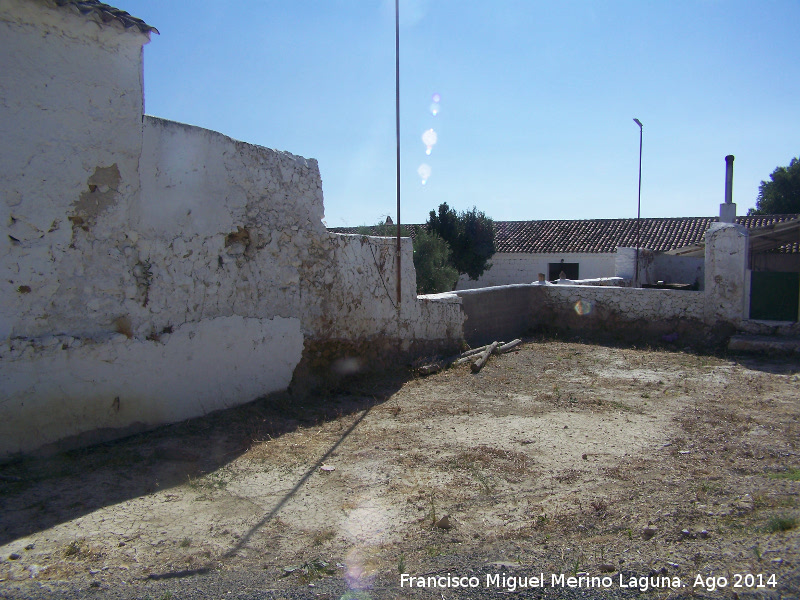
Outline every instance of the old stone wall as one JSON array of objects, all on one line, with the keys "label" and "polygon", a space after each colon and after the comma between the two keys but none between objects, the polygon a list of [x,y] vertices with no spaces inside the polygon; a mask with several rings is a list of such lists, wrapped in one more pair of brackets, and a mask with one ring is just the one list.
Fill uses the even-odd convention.
[{"label": "old stone wall", "polygon": [[477,345],[498,339],[506,339],[539,331],[550,333],[567,333],[607,339],[661,341],[665,335],[671,342],[704,340],[708,332],[704,326],[704,292],[570,285],[534,285],[505,286],[456,292],[462,299],[466,320],[464,325],[465,337],[470,344]]},{"label": "old stone wall", "polygon": [[537,329],[618,340],[659,342],[665,338],[673,342],[706,342],[708,333],[703,325],[704,317],[704,292],[633,288],[572,286],[555,285],[551,286],[533,286],[532,300],[537,309],[533,327]]},{"label": "old stone wall", "polygon": [[[143,34],[106,27],[65,10],[26,0],[4,0],[0,5],[0,97],[0,222],[6,231],[0,237],[1,302],[0,307],[0,340],[13,336],[76,332],[90,325],[83,317],[87,302],[101,295],[100,288],[83,295],[80,290],[64,291],[62,282],[92,278],[82,268],[83,247],[74,245],[74,232],[126,221],[125,207],[139,194],[138,162],[142,143],[142,47],[149,39]],[[112,269],[116,261],[110,256],[106,266]]]},{"label": "old stone wall", "polygon": [[[106,438],[232,406],[287,387],[301,364],[314,363],[303,375],[321,375],[342,359],[366,368],[372,355],[397,356],[424,349],[458,345],[463,320],[457,298],[417,299],[411,240],[405,240],[402,252],[403,294],[399,306],[396,299],[396,250],[393,239],[331,234],[324,228],[322,186],[316,161],[233,140],[219,133],[147,116],[138,126],[142,141],[141,156],[133,183],[118,169],[104,168],[89,175],[89,191],[76,190],[64,199],[28,190],[25,197],[64,226],[60,234],[38,237],[36,254],[20,243],[4,265],[6,280],[13,280],[12,307],[4,303],[7,333],[0,344],[0,373],[4,381],[0,407],[0,454],[6,455],[57,442],[62,445]],[[39,278],[19,278],[17,265],[23,256]],[[69,220],[75,214],[86,214],[82,221]]]}]

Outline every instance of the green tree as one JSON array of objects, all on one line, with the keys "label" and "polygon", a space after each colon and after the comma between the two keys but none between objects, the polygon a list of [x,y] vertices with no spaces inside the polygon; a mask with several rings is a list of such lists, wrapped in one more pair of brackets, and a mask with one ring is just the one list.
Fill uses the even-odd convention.
[{"label": "green tree", "polygon": [[771,181],[761,181],[755,208],[748,211],[748,215],[783,214],[789,214],[800,213],[800,159],[792,158],[788,167],[778,167],[770,176]]},{"label": "green tree", "polygon": [[413,257],[416,274],[417,294],[426,294],[439,293],[453,290],[458,280],[459,272],[450,262],[451,256],[451,250],[446,241],[436,233],[430,232],[421,227],[416,227],[413,244],[414,252]]},{"label": "green tree", "polygon": [[448,244],[452,252],[450,261],[460,274],[467,274],[471,279],[476,280],[487,270],[491,267],[490,259],[496,251],[493,220],[474,207],[469,211],[458,213],[444,202],[438,207],[438,211],[431,211],[427,224],[428,230],[441,236]]}]

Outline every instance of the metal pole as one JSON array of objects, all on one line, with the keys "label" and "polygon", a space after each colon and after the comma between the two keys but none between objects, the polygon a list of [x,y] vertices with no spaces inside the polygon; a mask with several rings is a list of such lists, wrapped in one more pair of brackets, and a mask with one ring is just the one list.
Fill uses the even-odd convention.
[{"label": "metal pole", "polygon": [[400,93],[399,88],[400,84],[399,71],[399,0],[395,0],[396,34],[396,144],[396,191],[397,217],[396,221],[397,227],[396,252],[397,258],[397,309],[399,314],[401,299],[401,225],[400,202],[400,190],[401,186],[400,177]]},{"label": "metal pole", "polygon": [[725,194],[725,204],[732,204],[732,191],[733,173],[733,169],[734,155],[728,155],[725,157],[726,165],[726,171]]},{"label": "metal pole", "polygon": [[640,130],[639,172],[638,191],[637,214],[636,241],[635,266],[634,287],[638,287],[639,283],[639,254],[640,242],[641,196],[642,152],[643,124],[636,118],[634,118],[635,123],[639,126]]}]

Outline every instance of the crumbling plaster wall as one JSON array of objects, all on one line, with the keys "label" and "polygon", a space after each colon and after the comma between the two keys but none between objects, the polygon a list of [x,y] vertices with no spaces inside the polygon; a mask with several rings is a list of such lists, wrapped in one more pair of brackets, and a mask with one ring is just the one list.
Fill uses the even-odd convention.
[{"label": "crumbling plaster wall", "polygon": [[[318,369],[347,354],[363,355],[377,348],[400,353],[430,346],[454,346],[460,341],[463,318],[457,298],[417,299],[411,240],[404,240],[402,251],[403,295],[398,309],[396,298],[396,250],[393,239],[331,234],[324,228],[322,186],[316,161],[232,140],[221,133],[145,116],[142,128],[142,147],[136,194],[117,195],[112,207],[66,229],[70,236],[61,243],[43,238],[49,252],[37,259],[53,270],[54,285],[33,286],[23,295],[37,301],[9,319],[10,333],[0,347],[0,373],[7,382],[0,403],[0,454],[25,451],[67,438],[76,443],[105,438],[235,405],[287,387],[305,353],[324,351]],[[55,213],[63,207],[44,206]]]},{"label": "crumbling plaster wall", "polygon": [[705,235],[705,319],[707,324],[712,325],[716,324],[738,328],[744,319],[747,294],[746,277],[749,247],[749,232],[741,225],[722,223],[715,223]]},{"label": "crumbling plaster wall", "polygon": [[[0,238],[0,267],[5,275],[0,282],[3,301],[0,305],[0,339],[17,335],[40,335],[61,329],[59,313],[67,309],[61,299],[61,281],[83,277],[80,257],[84,249],[72,246],[74,228],[92,227],[99,221],[120,223],[126,219],[125,206],[139,193],[138,163],[141,152],[142,75],[142,47],[148,40],[146,35],[99,24],[66,11],[29,0],[4,0],[0,5],[0,92],[0,222],[7,230]],[[89,323],[81,317],[71,328],[78,329]],[[93,294],[87,294],[72,310],[84,305]]]}]

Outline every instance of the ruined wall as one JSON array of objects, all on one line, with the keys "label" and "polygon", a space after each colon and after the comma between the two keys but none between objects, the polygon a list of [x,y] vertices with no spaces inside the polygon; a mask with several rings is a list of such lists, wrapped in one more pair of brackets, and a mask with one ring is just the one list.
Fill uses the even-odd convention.
[{"label": "ruined wall", "polygon": [[[5,382],[0,402],[0,454],[26,451],[50,443],[70,444],[103,439],[232,406],[287,387],[303,361],[302,377],[321,374],[339,359],[355,359],[365,369],[373,356],[393,356],[459,344],[463,319],[457,297],[417,299],[411,240],[404,240],[402,251],[403,295],[398,309],[396,298],[396,252],[394,239],[331,234],[324,228],[321,180],[316,161],[232,140],[221,133],[145,116],[142,126],[142,154],[136,184],[123,181],[121,172],[114,188],[136,189],[137,193],[113,194],[113,201],[92,217],[66,227],[63,239],[42,237],[43,255],[28,259],[33,266],[50,268],[47,285],[29,284],[27,309],[8,313],[9,334],[0,345],[0,372]],[[39,195],[38,204],[64,222],[81,202],[81,194],[63,206]]]}]

